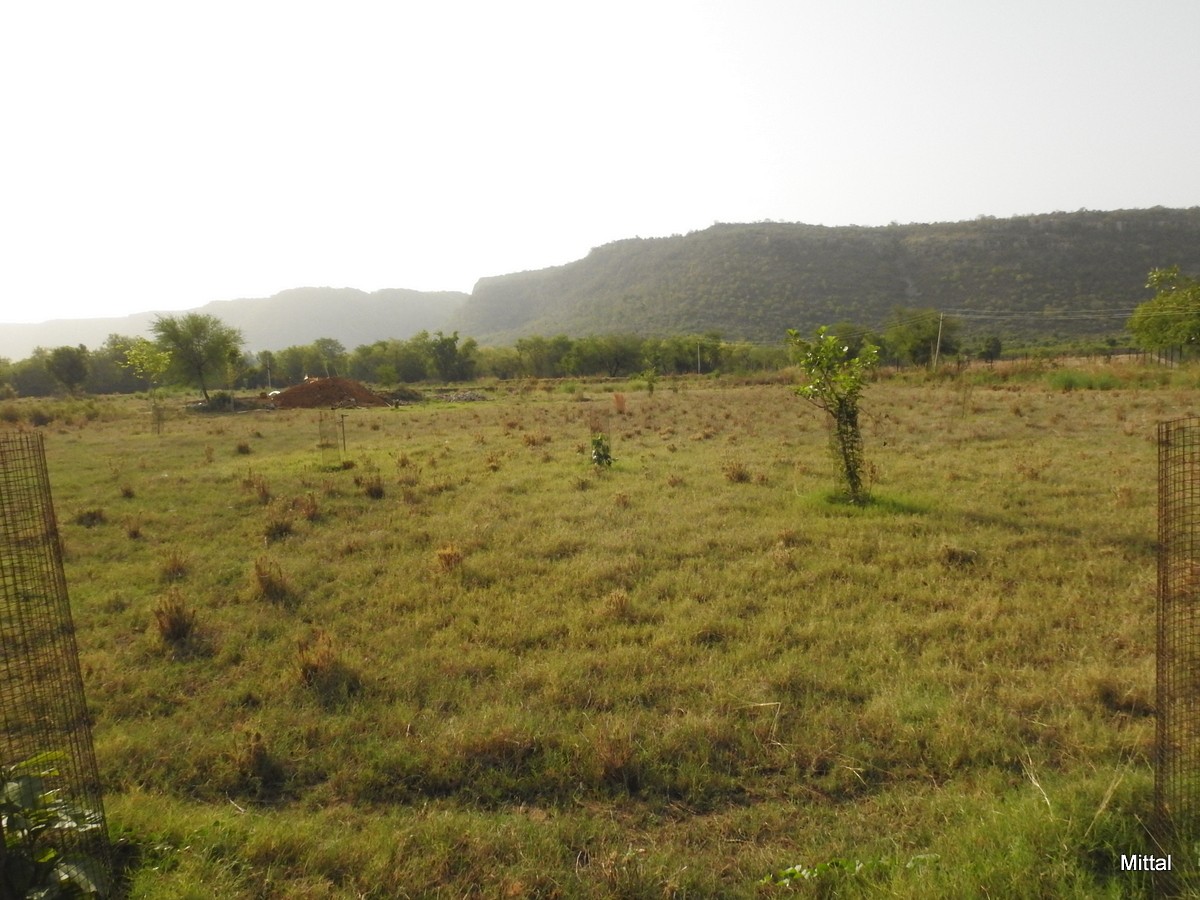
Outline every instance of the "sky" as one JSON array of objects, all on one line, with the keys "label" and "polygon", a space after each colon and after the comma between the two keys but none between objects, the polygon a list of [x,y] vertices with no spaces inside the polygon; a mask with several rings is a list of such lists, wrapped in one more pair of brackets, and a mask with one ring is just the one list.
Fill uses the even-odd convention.
[{"label": "sky", "polygon": [[954,221],[1047,212],[1200,205],[1199,59],[1191,47],[1200,28],[1197,0],[722,0],[611,0],[605,3],[250,0],[190,2],[44,1],[4,4],[0,12],[0,323],[192,309],[211,301],[264,296],[301,286],[470,291],[480,277],[564,264],[616,239],[689,233],[722,222],[790,221],[829,225]]}]

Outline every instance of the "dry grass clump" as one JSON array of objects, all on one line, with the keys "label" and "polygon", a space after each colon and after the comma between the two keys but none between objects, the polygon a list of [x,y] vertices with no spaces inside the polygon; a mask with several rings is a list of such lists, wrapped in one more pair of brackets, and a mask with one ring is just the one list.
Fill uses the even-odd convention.
[{"label": "dry grass clump", "polygon": [[292,504],[293,509],[304,519],[309,522],[317,521],[320,517],[320,508],[318,502],[314,493],[310,491],[303,495],[296,498]]},{"label": "dry grass clump", "polygon": [[273,505],[268,511],[264,524],[263,532],[266,542],[270,543],[282,540],[294,533],[294,524],[290,511],[278,505]]},{"label": "dry grass clump", "polygon": [[106,517],[103,509],[99,508],[92,508],[77,512],[74,518],[74,523],[86,528],[90,528],[106,523]]},{"label": "dry grass clump", "polygon": [[281,764],[270,751],[266,738],[257,729],[245,729],[236,736],[234,749],[231,755],[237,783],[235,787],[239,793],[258,799],[269,799],[275,796],[284,779],[285,772]]},{"label": "dry grass clump", "polygon": [[337,658],[330,635],[326,631],[317,629],[299,641],[297,646],[296,657],[297,674],[301,683],[307,686],[313,686],[333,672],[337,663]]},{"label": "dry grass clump", "polygon": [[945,565],[956,568],[963,568],[975,565],[978,561],[980,555],[978,551],[965,549],[949,546],[944,546],[941,555]]},{"label": "dry grass clump", "polygon": [[255,561],[251,577],[251,597],[254,599],[282,605],[290,604],[294,599],[293,588],[278,563],[265,556],[260,556]]},{"label": "dry grass clump", "polygon": [[721,469],[725,478],[732,483],[749,483],[752,479],[752,473],[747,465],[742,461],[738,459],[727,459],[722,464]]},{"label": "dry grass clump", "polygon": [[177,649],[188,643],[195,633],[196,623],[196,614],[187,604],[181,592],[176,588],[171,588],[167,594],[161,598],[153,611],[154,620],[160,640],[166,646]]},{"label": "dry grass clump", "polygon": [[342,663],[334,649],[332,638],[326,630],[316,629],[298,642],[296,654],[296,670],[300,684],[313,691],[321,702],[327,706],[344,703],[361,690],[361,681],[357,675]]},{"label": "dry grass clump", "polygon": [[235,449],[236,454],[241,455],[248,455],[252,453],[252,449],[249,443],[245,441],[241,441],[236,444]]},{"label": "dry grass clump", "polygon": [[242,489],[246,492],[252,494],[260,505],[266,505],[270,503],[273,497],[269,482],[263,475],[251,471],[246,474],[242,481]]},{"label": "dry grass clump", "polygon": [[160,580],[169,583],[179,581],[186,577],[191,567],[189,558],[179,550],[171,550],[162,561],[160,565]]},{"label": "dry grass clump", "polygon": [[776,544],[770,551],[770,557],[773,563],[779,567],[786,570],[794,570],[796,566],[792,548],[781,541]]},{"label": "dry grass clump", "polygon": [[618,588],[613,590],[606,594],[602,601],[602,608],[606,616],[616,620],[628,622],[634,620],[635,614],[633,603],[629,594],[626,590]]},{"label": "dry grass clump", "polygon": [[375,500],[382,499],[385,495],[385,490],[382,478],[379,474],[372,474],[361,479],[361,485],[364,495]]},{"label": "dry grass clump", "polygon": [[442,573],[451,573],[460,567],[464,559],[464,553],[453,543],[449,543],[435,550],[435,568]]},{"label": "dry grass clump", "polygon": [[785,528],[777,532],[776,537],[776,541],[784,547],[789,548],[797,547],[802,545],[807,542],[804,537],[796,530],[791,528]]}]

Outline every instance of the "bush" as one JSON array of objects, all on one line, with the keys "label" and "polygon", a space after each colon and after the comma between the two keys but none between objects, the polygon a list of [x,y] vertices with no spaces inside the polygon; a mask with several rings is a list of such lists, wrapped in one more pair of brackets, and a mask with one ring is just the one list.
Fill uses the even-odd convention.
[{"label": "bush", "polygon": [[603,434],[595,434],[591,441],[591,461],[595,466],[604,468],[611,467],[615,460],[611,453],[611,448],[607,437]]},{"label": "bush", "polygon": [[218,391],[211,394],[206,408],[210,411],[224,411],[231,410],[234,405],[234,397],[229,391]]},{"label": "bush", "polygon": [[0,814],[4,822],[5,853],[0,858],[0,885],[4,887],[3,897],[75,898],[108,896],[111,888],[105,868],[99,860],[76,852],[63,854],[48,836],[74,835],[100,830],[102,817],[93,811],[77,807],[57,789],[48,786],[59,774],[55,764],[66,759],[63,753],[45,752],[15,766],[0,768],[4,788],[0,792]]}]

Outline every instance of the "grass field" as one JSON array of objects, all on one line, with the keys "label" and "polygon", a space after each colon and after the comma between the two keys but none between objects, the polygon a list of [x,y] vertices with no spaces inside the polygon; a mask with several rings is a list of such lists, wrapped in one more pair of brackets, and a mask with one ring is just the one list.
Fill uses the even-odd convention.
[{"label": "grass field", "polygon": [[[860,510],[830,500],[833,470],[823,421],[782,383],[741,385],[710,379],[660,384],[653,394],[590,384],[497,384],[485,402],[347,411],[345,467],[318,445],[317,411],[175,414],[156,436],[141,401],[100,399],[43,427],[111,827],[140,851],[131,894],[139,898],[495,896],[1123,896],[1149,893],[1146,876],[1118,871],[1121,853],[1148,853],[1154,731],[1155,422],[1195,412],[1194,376],[1126,370],[1117,375],[875,383],[864,396],[876,502]],[[593,432],[609,434],[616,465],[600,471],[588,459]],[[762,881],[794,865],[812,876],[773,886]]]}]

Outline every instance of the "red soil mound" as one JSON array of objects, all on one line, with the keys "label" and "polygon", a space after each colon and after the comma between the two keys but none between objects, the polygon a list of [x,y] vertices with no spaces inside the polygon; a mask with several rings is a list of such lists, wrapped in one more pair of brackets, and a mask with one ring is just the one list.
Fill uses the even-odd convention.
[{"label": "red soil mound", "polygon": [[274,400],[280,408],[334,408],[387,406],[386,402],[359,382],[335,376],[326,378],[311,379],[282,391]]}]

